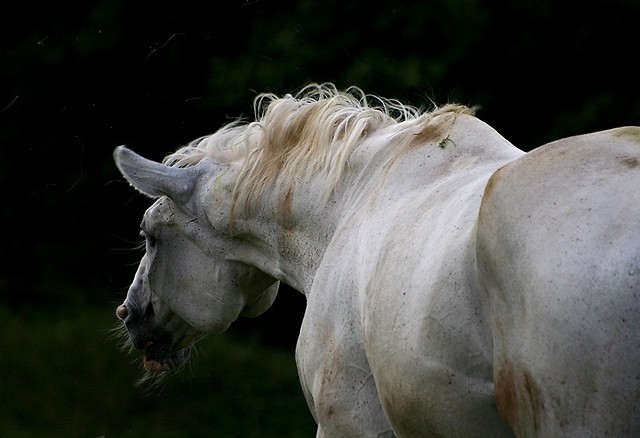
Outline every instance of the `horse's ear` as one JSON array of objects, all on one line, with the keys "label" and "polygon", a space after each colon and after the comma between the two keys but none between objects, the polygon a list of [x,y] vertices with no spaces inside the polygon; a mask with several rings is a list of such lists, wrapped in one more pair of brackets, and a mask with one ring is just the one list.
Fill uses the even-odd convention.
[{"label": "horse's ear", "polygon": [[167,196],[177,203],[183,205],[188,202],[195,187],[198,175],[196,168],[180,168],[168,166],[142,157],[124,146],[120,146],[115,149],[113,156],[117,167],[128,182],[141,193],[153,198]]}]

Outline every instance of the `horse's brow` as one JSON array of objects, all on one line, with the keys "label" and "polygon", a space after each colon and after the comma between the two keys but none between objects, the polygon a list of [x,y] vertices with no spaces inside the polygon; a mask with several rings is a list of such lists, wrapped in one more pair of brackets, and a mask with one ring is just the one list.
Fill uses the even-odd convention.
[{"label": "horse's brow", "polygon": [[148,223],[146,213],[143,217],[139,227],[140,227],[141,231],[142,232],[146,232],[144,231],[148,229]]}]

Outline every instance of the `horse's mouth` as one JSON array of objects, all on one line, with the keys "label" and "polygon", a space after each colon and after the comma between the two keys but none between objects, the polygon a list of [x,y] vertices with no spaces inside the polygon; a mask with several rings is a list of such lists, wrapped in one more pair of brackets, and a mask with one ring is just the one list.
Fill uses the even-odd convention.
[{"label": "horse's mouth", "polygon": [[191,353],[191,347],[188,347],[177,350],[172,350],[168,345],[160,343],[155,343],[150,341],[146,343],[143,362],[145,370],[156,372],[168,371],[179,367],[185,363],[189,358]]}]

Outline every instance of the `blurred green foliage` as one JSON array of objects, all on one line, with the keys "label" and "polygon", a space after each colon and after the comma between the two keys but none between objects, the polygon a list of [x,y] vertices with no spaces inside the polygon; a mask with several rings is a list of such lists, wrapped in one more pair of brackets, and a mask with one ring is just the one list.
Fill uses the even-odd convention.
[{"label": "blurred green foliage", "polygon": [[196,356],[185,370],[167,379],[158,387],[133,386],[141,375],[141,359],[138,353],[127,354],[117,349],[117,342],[107,334],[114,322],[111,314],[105,314],[103,307],[75,307],[56,312],[12,313],[0,308],[0,317],[5,327],[0,333],[2,356],[0,363],[0,436],[7,437],[45,436],[50,437],[136,437],[145,436],[168,437],[306,437],[315,434],[315,424],[306,406],[291,352],[278,348],[266,348],[254,337],[230,333],[205,339],[199,343]]}]

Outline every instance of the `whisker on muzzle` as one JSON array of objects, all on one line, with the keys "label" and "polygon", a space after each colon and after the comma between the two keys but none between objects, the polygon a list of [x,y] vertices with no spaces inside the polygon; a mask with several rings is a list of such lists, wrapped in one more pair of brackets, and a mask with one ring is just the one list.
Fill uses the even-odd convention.
[{"label": "whisker on muzzle", "polygon": [[122,322],[118,321],[110,328],[104,330],[108,338],[116,341],[116,344],[119,349],[128,353],[132,352],[135,348],[131,342],[129,334],[126,328]]}]

